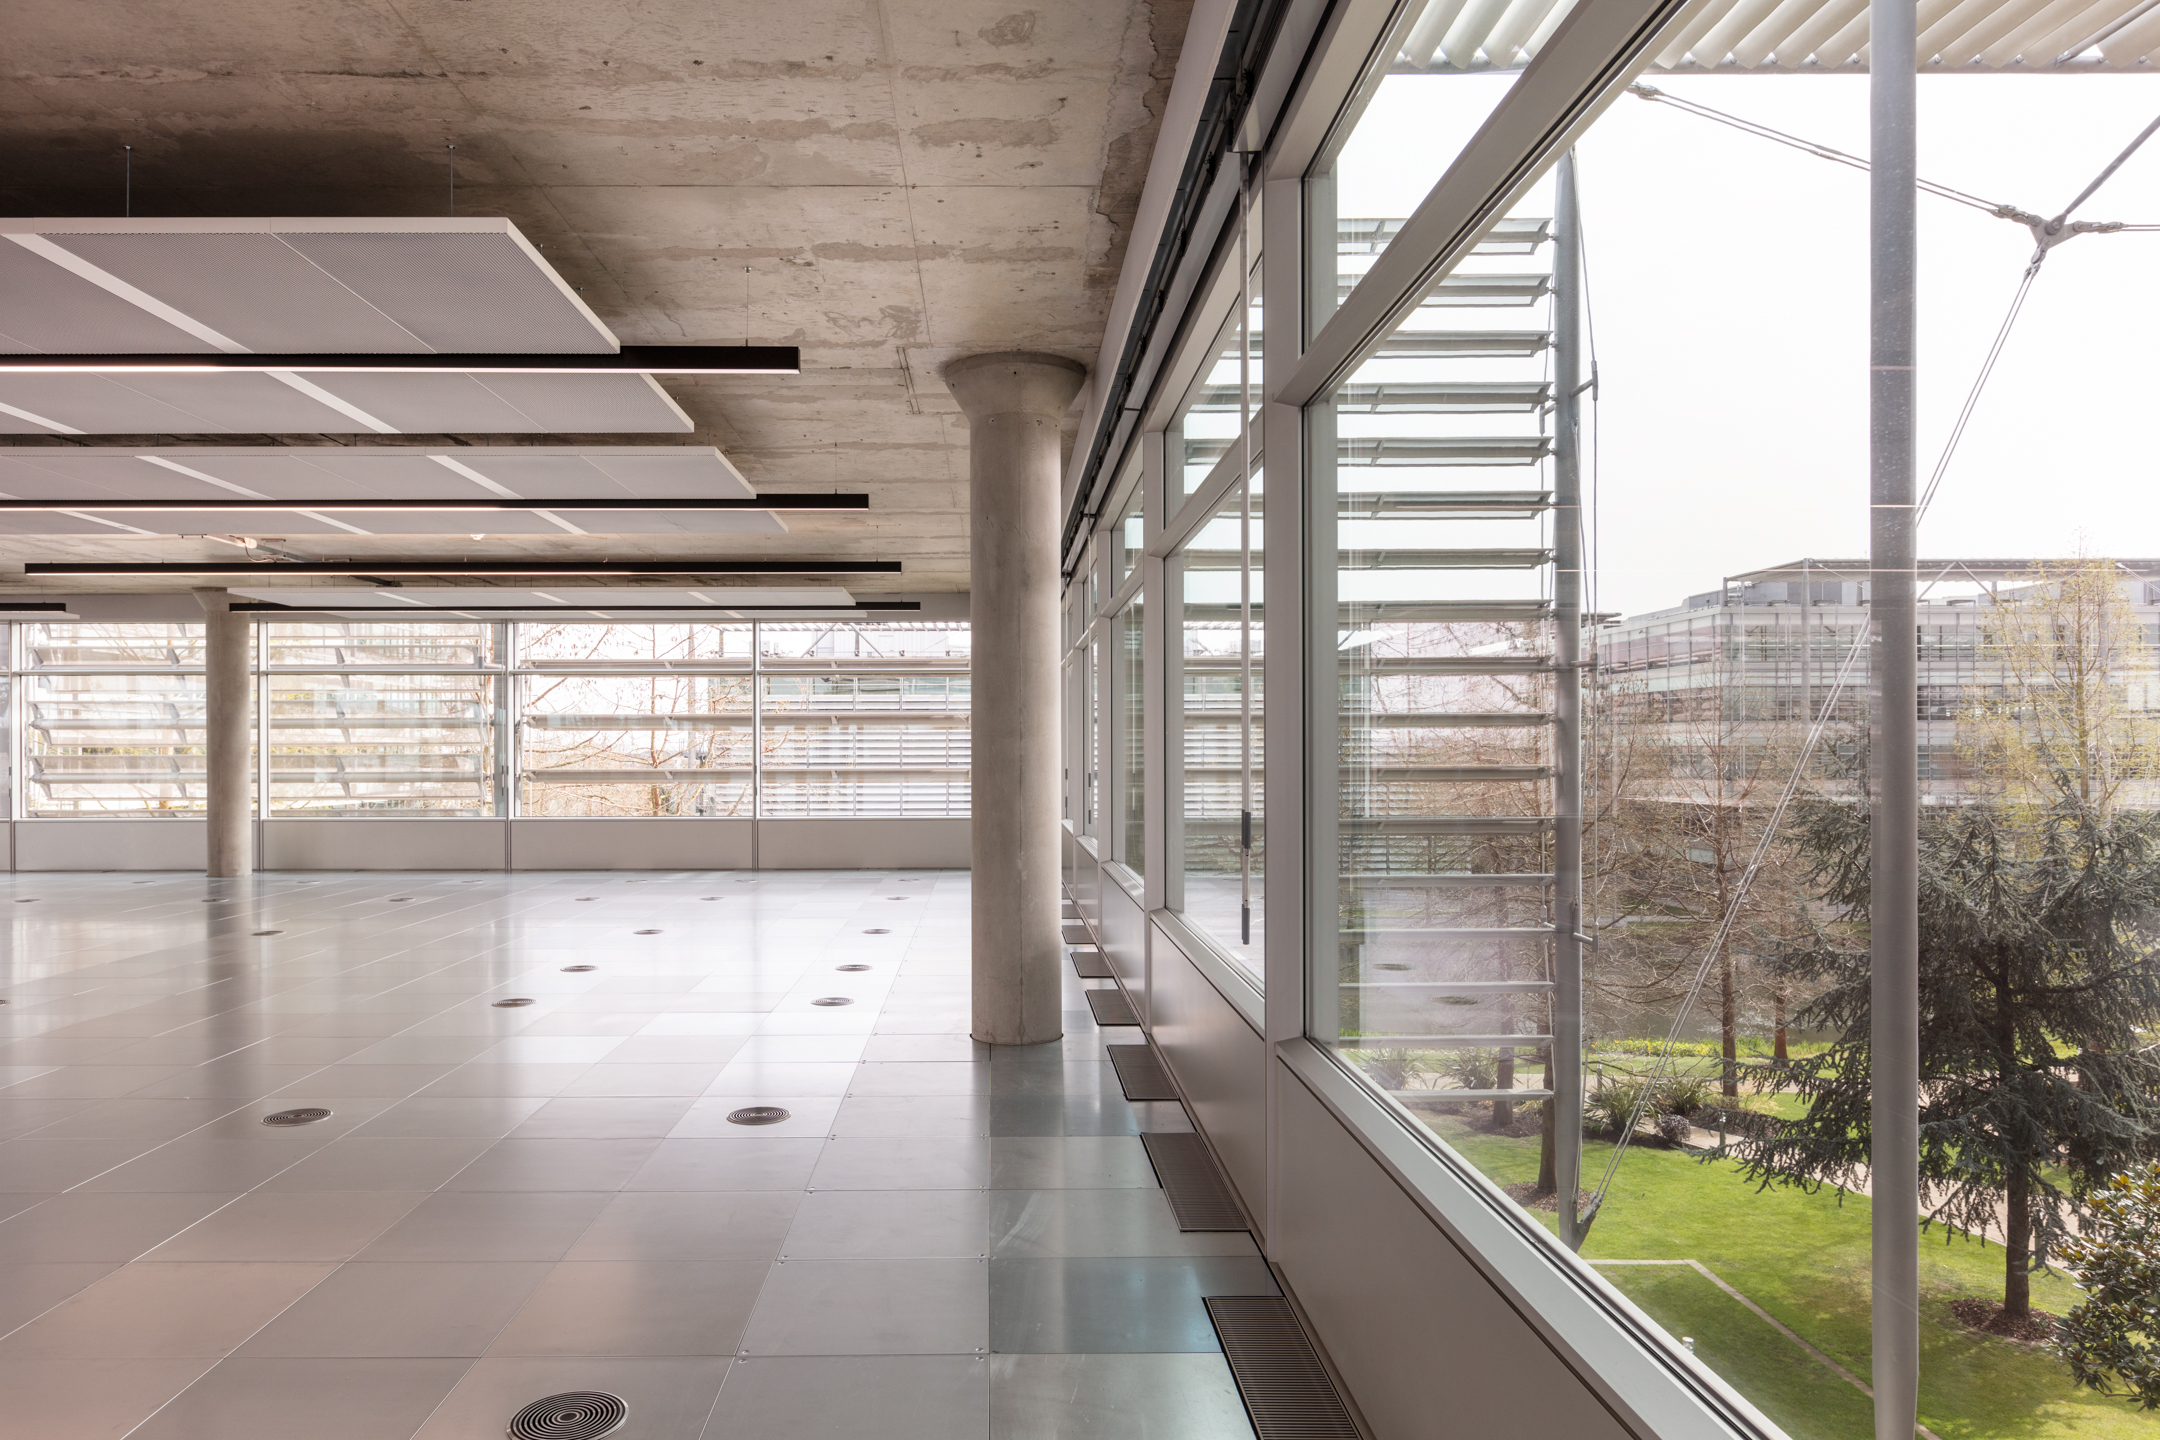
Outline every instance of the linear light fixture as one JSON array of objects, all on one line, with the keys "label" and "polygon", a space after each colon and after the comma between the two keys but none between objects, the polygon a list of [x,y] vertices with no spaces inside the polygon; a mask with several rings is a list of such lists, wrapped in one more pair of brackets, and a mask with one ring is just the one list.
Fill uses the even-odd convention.
[{"label": "linear light fixture", "polygon": [[544,509],[554,511],[759,511],[862,510],[870,508],[867,494],[768,494],[751,497],[528,499],[465,498],[324,500],[316,499],[205,500],[141,499],[0,500],[0,512],[120,512],[143,513],[180,512],[346,511],[383,513],[406,512],[499,512]]},{"label": "linear light fixture", "polygon": [[769,559],[613,560],[343,560],[259,562],[213,560],[141,563],[43,562],[24,565],[25,576],[104,577],[216,575],[261,578],[279,575],[444,576],[545,575],[693,575],[882,574],[902,572],[902,562],[878,560]]},{"label": "linear light fixture", "polygon": [[[630,605],[601,602],[584,602],[560,613],[584,613],[594,611],[613,613],[709,614],[715,611],[738,612],[777,612],[788,613],[915,612],[921,609],[920,601],[863,601],[850,604],[773,604],[739,605],[722,602],[707,610],[680,605]],[[387,611],[389,607],[343,605],[317,606],[264,602],[236,602],[227,607],[234,613],[339,613]],[[456,613],[557,613],[540,606],[468,605],[430,604],[425,610]],[[406,616],[420,613],[412,608],[393,612]],[[0,617],[9,612],[0,608]]]},{"label": "linear light fixture", "polygon": [[0,374],[150,373],[155,374],[300,372],[312,374],[367,374],[376,373],[725,375],[800,374],[800,350],[793,346],[645,345],[594,353],[434,353],[320,354],[204,353],[155,354],[0,354]]}]

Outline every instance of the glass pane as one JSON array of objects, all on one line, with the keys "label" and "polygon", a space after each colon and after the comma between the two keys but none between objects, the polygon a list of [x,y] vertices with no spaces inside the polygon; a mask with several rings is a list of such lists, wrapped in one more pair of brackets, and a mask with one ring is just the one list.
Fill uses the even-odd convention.
[{"label": "glass pane", "polygon": [[[31,817],[200,814],[204,806],[203,683],[201,671],[152,673],[46,671],[26,676],[24,815]],[[154,637],[111,635],[110,631],[137,627],[97,627],[103,634],[71,636],[61,626],[37,626],[31,656],[41,664],[63,655],[68,663],[102,663],[79,656],[152,655],[162,647]],[[167,654],[188,652],[183,636],[180,643],[162,645]]]},{"label": "glass pane", "polygon": [[965,667],[971,650],[968,622],[878,622],[852,621],[764,623],[757,628],[765,662],[798,662],[808,668],[844,668],[848,661],[867,661],[881,666],[904,660],[935,669]]},{"label": "glass pane", "polygon": [[114,666],[128,668],[199,667],[203,662],[204,628],[201,624],[89,622],[39,622],[24,626],[24,660],[32,668]]},{"label": "glass pane", "polygon": [[[469,816],[494,814],[493,770],[495,677],[489,675],[372,673],[356,668],[333,673],[275,673],[270,679],[270,814],[277,816],[357,816],[416,813]],[[358,652],[368,658],[401,648],[395,637],[379,634]],[[412,649],[435,649],[436,637],[420,636]]]},{"label": "glass pane", "polygon": [[[1540,244],[1531,253],[1472,256],[1336,391],[1332,403],[1336,635],[1329,682],[1337,697],[1336,952],[1313,994],[1315,1027],[1347,1060],[1452,1144],[1494,1133],[1537,1141],[1551,1031],[1552,632],[1547,413],[1549,250]],[[1514,228],[1542,239],[1548,228],[1541,218]]]},{"label": "glass pane", "polygon": [[[1336,284],[1322,306],[1337,304],[1373,264],[1503,98],[1529,60],[1572,8],[1572,0],[1532,0],[1504,5],[1462,4],[1457,0],[1423,0],[1385,76],[1370,93],[1336,157],[1327,183],[1312,188],[1320,209],[1312,233],[1336,235]],[[1521,242],[1516,253],[1528,254],[1532,244]]]},{"label": "glass pane", "polygon": [[[537,673],[525,676],[519,731],[520,812],[529,816],[634,817],[748,817],[752,782],[751,678],[746,675],[672,673],[615,675]],[[614,650],[617,664],[636,638],[587,636],[580,642],[590,648]],[[703,649],[718,649],[723,637],[706,635]],[[668,638],[665,649],[678,651],[677,637]]]},{"label": "glass pane", "polygon": [[[1219,330],[1209,356],[1180,403],[1166,438],[1173,512],[1180,497],[1194,493],[1238,442],[1242,417],[1256,416],[1262,397],[1261,358],[1262,302],[1259,284],[1260,269],[1255,246],[1250,288],[1249,328],[1250,363],[1240,369],[1241,343],[1245,338],[1235,304]],[[1258,456],[1258,431],[1253,436],[1253,455]],[[1257,235],[1258,210],[1251,219]]]},{"label": "glass pane", "polygon": [[436,623],[347,622],[322,624],[265,624],[258,627],[262,663],[271,667],[346,668],[360,666],[434,666],[471,669],[490,664],[494,626],[482,622]]},{"label": "glass pane", "polygon": [[519,625],[522,667],[550,671],[621,668],[632,669],[681,666],[689,668],[746,668],[750,662],[753,626],[746,624],[527,624]]},{"label": "glass pane", "polygon": [[[1186,920],[1218,942],[1258,979],[1262,971],[1264,844],[1264,756],[1261,498],[1256,474],[1248,530],[1242,486],[1193,537],[1182,554],[1183,621],[1182,696],[1179,731],[1183,786],[1183,906]],[[1240,584],[1249,532],[1251,628],[1245,625]]]},{"label": "glass pane", "polygon": [[1134,484],[1109,535],[1110,547],[1115,572],[1113,590],[1128,578],[1144,557],[1146,539],[1145,531],[1144,496],[1141,485]]},{"label": "glass pane", "polygon": [[764,788],[763,815],[784,818],[840,816],[964,817],[970,813],[969,678],[966,674],[856,674],[766,678],[762,681],[764,697],[760,755]]},{"label": "glass pane", "polygon": [[1145,617],[1144,596],[1137,595],[1116,619],[1115,636],[1118,692],[1119,840],[1118,858],[1136,875],[1145,874],[1146,849],[1145,832],[1145,690],[1143,665]]}]

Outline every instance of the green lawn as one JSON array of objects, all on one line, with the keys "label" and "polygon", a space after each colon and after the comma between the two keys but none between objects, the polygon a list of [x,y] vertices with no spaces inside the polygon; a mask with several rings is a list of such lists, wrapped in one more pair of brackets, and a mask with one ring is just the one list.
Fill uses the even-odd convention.
[{"label": "green lawn", "polygon": [[[1726,1162],[1706,1163],[1679,1152],[1632,1146],[1583,1252],[1590,1259],[1694,1259],[1865,1381],[1869,1373],[1868,1275],[1870,1204],[1865,1197],[1776,1189],[1758,1193]],[[1945,1440],[2160,1440],[2160,1417],[2073,1387],[2061,1362],[2043,1351],[1973,1334],[1949,1316],[1949,1301],[1962,1296],[2000,1298],[2003,1251],[1934,1229],[1922,1235],[1922,1421]],[[1871,1440],[1867,1398],[1688,1267],[1608,1267],[1601,1272],[1670,1332],[1695,1338],[1698,1355],[1798,1440]],[[1537,1142],[1480,1135],[1453,1118],[1433,1116],[1428,1123],[1485,1173],[1503,1185],[1536,1178]],[[2032,1285],[2035,1306],[2060,1313],[2076,1303],[2076,1289],[2059,1276],[2041,1276]],[[1594,1142],[1585,1149],[1586,1185],[1601,1173],[1610,1148]]]}]

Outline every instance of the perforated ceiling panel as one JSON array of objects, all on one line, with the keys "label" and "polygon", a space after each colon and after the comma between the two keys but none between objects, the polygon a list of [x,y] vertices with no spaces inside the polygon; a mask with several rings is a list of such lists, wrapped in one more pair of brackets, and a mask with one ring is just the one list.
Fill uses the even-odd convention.
[{"label": "perforated ceiling panel", "polygon": [[[141,450],[101,447],[0,448],[0,498],[68,503],[75,513],[0,510],[0,534],[204,534],[563,535],[763,535],[787,533],[785,522],[768,510],[579,510],[551,519],[530,509],[388,512],[340,510],[340,500],[555,500],[752,498],[752,490],[725,457],[712,447],[474,447],[310,446]],[[99,501],[191,501],[292,500],[295,510],[103,512]]]},{"label": "perforated ceiling panel", "polygon": [[[459,353],[496,355],[614,353],[617,340],[506,219],[0,219],[0,352],[128,355],[217,351],[271,354]],[[687,433],[695,427],[659,385],[644,375],[302,375],[0,376],[0,434],[408,434]]]}]

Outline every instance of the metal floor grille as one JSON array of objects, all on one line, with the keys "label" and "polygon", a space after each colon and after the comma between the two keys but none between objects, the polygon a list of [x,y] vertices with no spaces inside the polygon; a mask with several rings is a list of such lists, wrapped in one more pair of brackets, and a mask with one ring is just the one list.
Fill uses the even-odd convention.
[{"label": "metal floor grille", "polygon": [[1081,978],[1113,978],[1113,972],[1109,966],[1106,958],[1100,950],[1090,947],[1076,947],[1072,953],[1072,963],[1076,974]]},{"label": "metal floor grille", "polygon": [[1140,1024],[1127,993],[1118,988],[1087,990],[1088,1003],[1096,1023],[1102,1026],[1130,1026]]},{"label": "metal floor grille", "polygon": [[1278,1296],[1220,1296],[1203,1298],[1258,1440],[1360,1440],[1358,1429],[1286,1300]]},{"label": "metal floor grille", "polygon": [[1093,936],[1084,924],[1068,923],[1062,926],[1062,937],[1065,944],[1072,945],[1091,945],[1095,943]]},{"label": "metal floor grille", "polygon": [[1145,1043],[1106,1046],[1126,1099],[1134,1101],[1178,1100],[1180,1096],[1160,1056],[1153,1046]]},{"label": "metal floor grille", "polygon": [[1144,1133],[1141,1138],[1181,1232],[1243,1231],[1249,1228],[1240,1207],[1200,1135],[1189,1133]]}]

